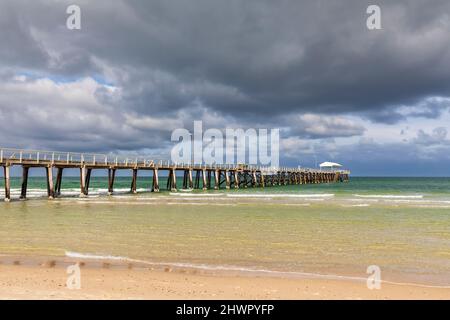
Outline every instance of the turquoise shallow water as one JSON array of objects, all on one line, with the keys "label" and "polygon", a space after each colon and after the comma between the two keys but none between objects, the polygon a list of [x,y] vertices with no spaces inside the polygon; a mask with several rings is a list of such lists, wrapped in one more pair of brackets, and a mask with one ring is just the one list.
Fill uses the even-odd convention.
[{"label": "turquoise shallow water", "polygon": [[[386,280],[450,286],[450,178],[352,178],[349,183],[289,186],[235,190],[154,193],[144,192],[134,195],[128,194],[131,178],[119,177],[116,184],[117,195],[106,197],[106,178],[95,177],[91,183],[91,192],[88,198],[78,198],[78,178],[64,178],[63,191],[64,198],[50,201],[45,198],[45,181],[41,178],[32,178],[29,184],[30,196],[38,199],[0,204],[0,253],[8,255],[43,256],[121,257],[156,263],[177,264],[213,269],[278,271],[293,275],[303,273],[365,277],[367,265],[379,265]],[[138,187],[142,192],[151,187],[151,177],[140,177]],[[12,179],[13,196],[17,198],[20,179]]]},{"label": "turquoise shallow water", "polygon": [[[390,195],[405,196],[421,196],[424,198],[448,198],[450,201],[450,178],[399,178],[385,177],[377,178],[351,177],[351,183],[324,184],[314,185],[288,186],[279,186],[275,188],[256,189],[256,192],[263,193],[292,193],[305,192],[332,193],[336,196],[353,196],[357,195],[364,196]],[[95,193],[99,191],[104,192],[107,188],[108,183],[106,177],[92,177],[90,189]],[[45,191],[46,186],[45,179],[41,177],[31,177],[28,184],[31,194],[35,191]],[[62,188],[68,192],[73,191],[75,192],[79,190],[79,177],[64,177]],[[117,177],[115,183],[115,190],[119,192],[125,192],[129,190],[131,183],[131,178],[127,177]],[[144,177],[139,177],[137,185],[141,191],[151,190],[151,177],[146,176]],[[20,178],[14,177],[11,181],[11,187],[18,193],[20,186]],[[160,186],[163,191],[167,180],[163,176],[160,180]],[[250,188],[238,190],[237,192],[255,192],[255,189]],[[3,191],[3,178],[0,182],[1,193]],[[182,182],[179,177],[177,183],[180,189]]]}]

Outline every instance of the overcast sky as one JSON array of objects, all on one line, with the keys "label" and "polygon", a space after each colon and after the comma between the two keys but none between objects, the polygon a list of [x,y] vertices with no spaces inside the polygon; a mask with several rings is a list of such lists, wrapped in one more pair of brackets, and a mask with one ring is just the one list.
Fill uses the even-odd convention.
[{"label": "overcast sky", "polygon": [[[113,0],[75,1],[36,0],[32,1],[2,0],[0,4],[0,145],[6,147],[77,151],[139,153],[163,157],[169,157],[171,131],[177,128],[191,128],[194,120],[204,120],[204,127],[281,128],[281,164],[293,166],[314,166],[315,162],[330,161],[341,162],[358,175],[450,175],[450,35],[450,2],[446,0],[365,1],[235,0],[157,0],[127,1]],[[368,30],[366,8],[370,3],[381,6],[382,30]],[[72,3],[81,7],[81,30],[68,30],[66,9]]]}]

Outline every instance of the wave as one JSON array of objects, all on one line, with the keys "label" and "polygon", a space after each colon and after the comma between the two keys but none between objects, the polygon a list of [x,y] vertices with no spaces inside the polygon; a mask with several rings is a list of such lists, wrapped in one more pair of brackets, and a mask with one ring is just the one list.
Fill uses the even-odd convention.
[{"label": "wave", "polygon": [[363,198],[371,198],[390,199],[423,199],[424,196],[422,195],[367,195],[353,194],[354,197]]},{"label": "wave", "polygon": [[342,207],[369,207],[370,205],[371,204],[363,203],[361,204],[346,205],[342,205]]},{"label": "wave", "polygon": [[184,205],[182,206],[188,205],[207,206],[236,206],[236,204],[232,203],[208,203],[182,202],[167,202],[164,204],[169,205]]},{"label": "wave", "polygon": [[[186,268],[210,271],[219,271],[238,272],[258,274],[265,274],[277,276],[292,276],[314,278],[334,280],[349,280],[366,282],[368,278],[362,277],[349,276],[330,274],[325,274],[290,271],[282,271],[256,268],[252,268],[229,265],[217,265],[199,264],[187,263],[155,262],[121,256],[103,255],[99,255],[87,253],[81,253],[66,251],[65,254],[67,257],[80,259],[95,260],[124,261],[122,262],[137,263],[146,265],[161,266],[169,266],[181,268]],[[413,283],[396,282],[384,280],[379,280],[382,283],[397,285],[403,285],[421,287],[450,289],[450,286],[438,286]]]},{"label": "wave", "polygon": [[190,197],[216,197],[226,195],[223,193],[215,193],[207,194],[209,193],[200,194],[182,193],[169,192],[171,193],[168,193],[172,196]]},{"label": "wave", "polygon": [[334,194],[226,194],[227,197],[248,198],[274,198],[278,197],[287,198],[331,198],[335,196]]}]

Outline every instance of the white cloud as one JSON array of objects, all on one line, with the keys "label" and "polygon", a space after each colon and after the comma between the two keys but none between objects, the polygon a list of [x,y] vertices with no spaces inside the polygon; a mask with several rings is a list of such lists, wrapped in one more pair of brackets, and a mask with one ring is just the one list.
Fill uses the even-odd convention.
[{"label": "white cloud", "polygon": [[289,135],[300,136],[306,138],[318,138],[341,137],[361,136],[365,130],[364,126],[349,117],[331,115],[321,114],[314,114],[309,113],[305,114],[289,115],[284,118],[286,125],[288,125],[288,129]]}]

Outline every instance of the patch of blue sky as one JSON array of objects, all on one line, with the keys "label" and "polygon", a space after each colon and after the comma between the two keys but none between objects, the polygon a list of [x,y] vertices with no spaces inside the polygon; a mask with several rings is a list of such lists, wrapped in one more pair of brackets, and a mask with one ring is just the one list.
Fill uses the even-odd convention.
[{"label": "patch of blue sky", "polygon": [[66,75],[50,74],[40,73],[33,71],[21,71],[16,74],[19,76],[24,76],[30,79],[35,79],[33,80],[42,79],[49,79],[56,83],[71,83],[76,82],[87,77],[91,78],[101,85],[110,86],[114,86],[114,84],[106,79],[103,75],[99,74],[94,74],[82,77],[78,76],[70,76]]}]

